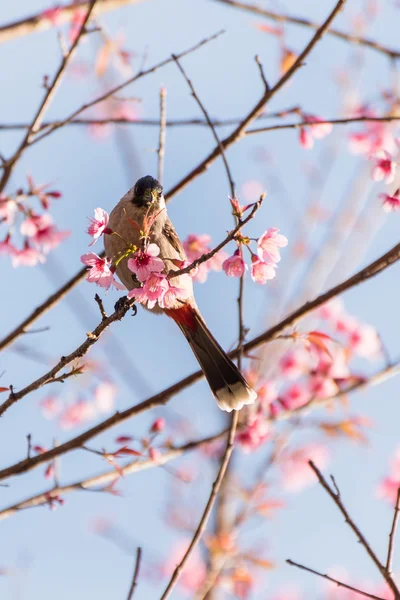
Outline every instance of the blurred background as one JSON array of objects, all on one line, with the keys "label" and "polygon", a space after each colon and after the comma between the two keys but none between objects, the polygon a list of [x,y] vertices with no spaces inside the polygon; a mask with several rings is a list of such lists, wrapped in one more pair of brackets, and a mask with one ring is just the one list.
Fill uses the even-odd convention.
[{"label": "blurred background", "polygon": [[[290,311],[358,270],[398,243],[398,214],[384,212],[378,196],[386,187],[372,180],[369,156],[352,153],[350,134],[366,130],[363,124],[335,126],[331,134],[307,149],[301,145],[297,129],[261,133],[244,138],[227,152],[240,200],[253,203],[264,189],[268,195],[261,210],[245,231],[252,238],[275,226],[289,239],[274,280],[261,287],[245,276],[244,311],[249,340]],[[121,496],[82,490],[65,496],[65,504],[51,512],[48,505],[24,510],[1,523],[0,566],[0,596],[5,599],[125,598],[128,592],[137,545],[143,548],[141,576],[135,599],[159,598],[168,580],[166,561],[195,528],[210,491],[218,462],[198,451],[172,463],[170,469],[157,467],[117,481]],[[279,79],[283,52],[300,53],[313,34],[311,29],[285,24],[283,36],[269,29],[279,24],[212,0],[149,0],[118,7],[95,18],[101,30],[84,38],[45,119],[59,119],[131,75],[189,47],[223,28],[225,33],[181,61],[210,115],[216,119],[241,119],[264,93],[255,55],[259,56],[271,86]],[[72,232],[42,265],[14,268],[8,256],[2,256],[1,338],[81,267],[80,256],[88,251],[87,219],[97,206],[109,211],[141,175],[156,175],[159,127],[134,123],[125,125],[64,127],[28,150],[18,164],[5,191],[10,194],[27,186],[27,175],[63,193],[51,202],[50,212],[59,229]],[[33,443],[47,448],[70,438],[118,409],[122,410],[160,391],[198,368],[196,362],[173,322],[140,310],[113,325],[85,359],[91,366],[82,376],[34,392],[12,407],[1,420],[1,466],[8,466],[26,456],[26,435],[31,433]],[[285,503],[283,508],[244,527],[239,543],[271,561],[275,568],[258,569],[246,596],[226,582],[220,598],[344,597],[347,592],[332,590],[322,581],[285,564],[288,557],[323,571],[336,568],[353,582],[378,594],[380,577],[322,489],[314,484],[295,494],[280,484],[281,473],[272,466],[268,481],[271,497]],[[331,407],[327,418],[337,418],[337,410],[369,420],[363,441],[347,436],[328,437],[311,425],[322,410],[308,415],[309,423],[290,423],[294,447],[317,442],[328,449],[327,472],[335,474],[347,506],[377,552],[384,555],[393,509],[376,494],[398,443],[398,380],[394,378],[350,395],[340,408]],[[387,113],[397,97],[397,65],[384,54],[325,35],[290,82],[268,104],[267,115],[298,106],[306,113],[329,119],[356,113],[367,106],[380,115]],[[109,314],[119,295],[83,282],[34,326],[49,329],[21,337],[0,359],[1,384],[20,389],[81,343],[100,318],[93,296],[99,290]],[[57,71],[61,53],[57,30],[68,40],[69,24],[1,42],[0,125],[29,123],[43,95],[43,77]],[[155,418],[166,418],[164,437],[177,444],[219,432],[227,422],[203,381],[177,395],[168,403],[94,439],[89,447],[113,449],[116,435],[144,437]],[[180,236],[208,233],[216,245],[232,226],[230,191],[221,158],[173,199],[167,208]],[[159,87],[167,88],[167,119],[203,118],[175,64],[169,64],[121,91],[117,108],[100,105],[84,116],[128,115],[129,120],[159,119]],[[347,312],[375,328],[392,360],[398,358],[399,265],[343,295]],[[232,349],[237,342],[237,280],[212,271],[204,284],[196,284],[196,297],[207,323],[224,348]],[[168,190],[205,157],[215,144],[209,128],[195,125],[167,127],[163,189]],[[394,1],[349,1],[334,26],[375,40],[397,49],[399,8]],[[66,484],[106,470],[107,464],[94,454],[77,450],[60,459],[59,479]],[[50,487],[42,468],[11,479],[0,490],[1,506],[8,506]],[[262,1],[259,6],[280,13],[296,14],[321,24],[333,7],[332,1]],[[238,448],[234,462],[235,481],[249,486],[272,450],[272,437],[259,448],[247,453]],[[84,422],[66,423],[57,417],[46,418],[43,401],[53,395],[64,409],[81,400],[95,407]],[[0,6],[1,26],[53,7],[42,0],[20,0]],[[260,376],[271,380],[288,345],[272,343],[259,354]],[[352,371],[368,376],[385,366],[384,356],[357,357]],[[112,56],[101,73],[99,56],[107,39],[116,41],[127,54],[124,61]],[[14,151],[24,132],[0,129],[0,153],[7,157]],[[195,598],[192,588],[180,585],[174,590],[173,598]],[[263,125],[300,121],[298,114],[261,121]],[[176,526],[176,511],[192,525],[186,533]],[[219,127],[219,136],[227,136],[233,126]],[[394,557],[394,572],[400,568],[398,553]],[[101,240],[93,251],[102,251]]]}]

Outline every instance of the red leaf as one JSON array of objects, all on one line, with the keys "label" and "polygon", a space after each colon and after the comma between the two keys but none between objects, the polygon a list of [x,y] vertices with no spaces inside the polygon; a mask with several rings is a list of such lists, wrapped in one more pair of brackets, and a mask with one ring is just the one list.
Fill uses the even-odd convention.
[{"label": "red leaf", "polygon": [[7,387],[0,387],[0,393],[3,392],[9,391],[9,388]]}]

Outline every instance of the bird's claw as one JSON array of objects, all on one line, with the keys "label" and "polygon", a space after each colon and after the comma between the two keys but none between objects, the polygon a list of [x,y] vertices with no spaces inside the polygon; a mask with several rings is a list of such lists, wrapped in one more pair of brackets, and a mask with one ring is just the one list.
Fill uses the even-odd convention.
[{"label": "bird's claw", "polygon": [[[126,296],[122,296],[122,297],[118,299],[114,306],[114,309],[116,312],[124,308],[127,308],[128,304],[130,304],[130,299]],[[132,312],[132,316],[135,316],[137,313],[137,308],[135,304],[133,304],[132,306],[131,304]]]}]

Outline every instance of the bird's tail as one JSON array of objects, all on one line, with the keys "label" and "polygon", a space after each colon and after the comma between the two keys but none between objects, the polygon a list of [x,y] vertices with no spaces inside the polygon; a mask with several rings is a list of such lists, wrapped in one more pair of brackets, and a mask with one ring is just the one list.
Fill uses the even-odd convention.
[{"label": "bird's tail", "polygon": [[177,323],[188,341],[202,369],[220,409],[229,412],[233,410],[239,410],[245,405],[253,403],[257,397],[256,391],[252,390],[237,368],[221,347],[208,329],[203,319],[196,309],[186,303],[179,309],[164,309],[165,313]]}]

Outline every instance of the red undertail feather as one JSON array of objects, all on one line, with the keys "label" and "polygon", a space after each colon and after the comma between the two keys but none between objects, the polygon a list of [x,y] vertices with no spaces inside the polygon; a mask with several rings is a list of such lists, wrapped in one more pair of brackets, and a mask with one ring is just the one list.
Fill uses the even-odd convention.
[{"label": "red undertail feather", "polygon": [[203,319],[196,309],[188,304],[184,304],[179,309],[164,309],[165,313],[176,322],[184,334],[203,371],[219,407],[228,412],[239,410],[245,405],[253,403],[257,397],[256,391],[252,390],[242,375],[212,335]]}]

